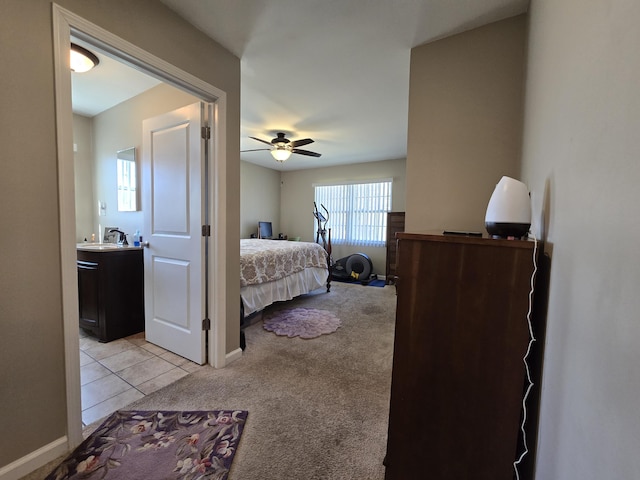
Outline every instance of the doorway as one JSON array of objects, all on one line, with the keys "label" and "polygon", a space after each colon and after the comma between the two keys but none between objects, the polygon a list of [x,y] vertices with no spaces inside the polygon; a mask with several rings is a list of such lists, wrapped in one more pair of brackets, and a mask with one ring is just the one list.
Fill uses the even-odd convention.
[{"label": "doorway", "polygon": [[[80,309],[80,324],[87,330],[80,330],[80,364],[82,423],[87,425],[197,370],[204,361],[204,334],[199,326],[189,330],[197,344],[191,342],[184,351],[166,343],[180,337],[187,325],[197,325],[202,318],[196,307],[200,303],[201,291],[193,292],[195,306],[186,312],[179,311],[173,317],[184,321],[190,313],[193,322],[181,321],[178,331],[162,338],[156,338],[154,328],[145,328],[142,288],[133,278],[142,279],[143,267],[159,259],[159,240],[150,235],[143,238],[151,245],[142,251],[94,251],[89,243],[81,254],[84,261],[78,269],[80,285],[80,304],[91,308]],[[111,59],[103,51],[72,37],[72,42],[88,49],[100,59],[99,68],[83,73],[72,73],[73,124],[76,182],[76,208],[77,242],[95,237],[99,240],[109,224],[128,234],[129,243],[133,245],[133,231],[152,232],[147,224],[148,212],[159,212],[160,208],[151,208],[147,193],[158,189],[135,182],[134,189],[144,201],[145,207],[124,211],[116,207],[120,197],[116,191],[118,164],[123,145],[128,145],[128,157],[138,173],[149,164],[143,140],[147,138],[143,127],[148,115],[159,113],[164,116],[176,106],[198,103],[195,97]],[[145,284],[161,290],[160,303],[167,302],[170,306],[180,305],[182,298],[177,298],[179,275],[172,275],[164,289],[156,268],[149,270]],[[199,266],[205,261],[196,256],[202,240],[199,224],[188,237],[196,243],[171,254],[169,265],[187,254],[196,258],[186,260],[194,277],[203,275]],[[160,198],[170,199],[172,205],[184,204],[186,199],[179,200],[180,187],[176,170],[172,169],[172,177],[163,183],[170,187]],[[196,167],[190,183],[196,185],[207,180],[199,175],[200,144],[195,137],[190,164]],[[191,209],[196,216],[201,202],[199,194],[191,190]],[[93,95],[85,95],[97,90],[104,92],[99,100],[111,98],[115,100],[95,103]],[[180,132],[187,130],[200,132],[199,126],[189,129],[187,123],[185,128],[172,130],[181,142]],[[105,283],[111,285],[107,300],[97,292],[103,290]],[[162,327],[171,320],[171,311],[162,313]],[[159,214],[159,220],[166,224],[171,211]],[[117,262],[113,255],[126,255],[130,262]],[[127,85],[126,95],[120,95],[115,85]],[[111,273],[106,279],[99,273],[104,267]],[[150,314],[150,306],[159,302],[149,301],[146,310]],[[133,84],[140,85],[141,89],[129,89]],[[132,328],[119,328],[120,322]],[[146,332],[131,336],[144,328]],[[190,284],[199,284],[195,277]],[[101,344],[98,339],[111,341]],[[152,178],[161,178],[160,172]],[[122,271],[114,276],[117,269]]]},{"label": "doorway", "polygon": [[[75,245],[76,240],[73,148],[71,93],[71,76],[68,67],[68,49],[72,35],[92,44],[133,67],[144,71],[213,105],[214,113],[218,121],[215,125],[214,138],[226,139],[226,93],[213,86],[127,42],[103,29],[54,4],[53,11],[54,49],[56,92],[56,116],[59,171],[60,231],[65,358],[67,401],[67,429],[69,446],[73,447],[82,441],[79,360],[78,300]],[[216,298],[211,316],[212,327],[208,341],[209,363],[213,366],[219,368],[225,365],[225,343],[226,303],[224,299]],[[226,251],[224,239],[213,234],[211,240],[210,270],[207,277],[210,287],[209,294],[214,295],[217,279],[224,279],[226,267]],[[225,225],[226,221],[226,199],[224,190],[213,188],[203,202],[210,206],[214,205],[220,214],[216,219],[217,224]],[[224,141],[216,145],[209,174],[212,186],[214,173],[223,167],[226,156]],[[224,229],[214,226],[211,231],[223,233]]]}]

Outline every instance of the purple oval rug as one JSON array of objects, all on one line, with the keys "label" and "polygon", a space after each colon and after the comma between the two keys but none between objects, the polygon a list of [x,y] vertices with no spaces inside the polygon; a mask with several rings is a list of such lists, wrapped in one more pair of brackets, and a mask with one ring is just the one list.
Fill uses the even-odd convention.
[{"label": "purple oval rug", "polygon": [[301,308],[296,308],[292,309],[278,311],[264,318],[263,323],[263,328],[278,335],[292,337],[299,337],[305,339],[309,339],[317,337],[323,334],[329,334],[335,332],[341,325],[340,319],[331,312],[325,310]]}]

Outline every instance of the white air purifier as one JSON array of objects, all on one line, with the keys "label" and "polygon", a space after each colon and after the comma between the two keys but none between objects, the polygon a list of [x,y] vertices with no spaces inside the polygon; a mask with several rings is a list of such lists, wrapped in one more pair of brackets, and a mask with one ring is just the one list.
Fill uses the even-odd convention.
[{"label": "white air purifier", "polygon": [[523,183],[507,176],[503,176],[497,185],[489,201],[485,218],[485,226],[489,234],[494,237],[505,238],[513,237],[520,238],[527,234],[530,228],[531,222],[531,205],[529,192],[527,186]]}]

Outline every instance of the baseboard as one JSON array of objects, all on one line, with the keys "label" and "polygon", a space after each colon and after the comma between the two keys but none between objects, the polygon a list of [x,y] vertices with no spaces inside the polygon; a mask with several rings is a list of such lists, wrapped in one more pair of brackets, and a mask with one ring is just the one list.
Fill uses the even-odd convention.
[{"label": "baseboard", "polygon": [[239,348],[227,354],[226,353],[226,358],[225,367],[242,357],[242,350],[243,349]]},{"label": "baseboard", "polygon": [[0,480],[17,480],[25,476],[49,462],[68,452],[68,438],[64,436],[1,468],[0,469]]}]

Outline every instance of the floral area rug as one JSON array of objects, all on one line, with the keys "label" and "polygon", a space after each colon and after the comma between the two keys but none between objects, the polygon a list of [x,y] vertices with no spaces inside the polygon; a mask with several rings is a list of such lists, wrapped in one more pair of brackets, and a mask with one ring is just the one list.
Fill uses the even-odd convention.
[{"label": "floral area rug", "polygon": [[299,337],[305,339],[309,339],[317,337],[323,334],[329,334],[335,332],[341,325],[341,320],[331,312],[325,310],[301,308],[296,308],[292,309],[279,311],[265,317],[263,321],[263,328],[278,335],[292,337]]},{"label": "floral area rug", "polygon": [[113,479],[130,480],[145,479],[226,480],[249,412],[237,410],[215,411],[117,411],[104,421],[100,427],[77,447],[45,480],[80,479]]}]

